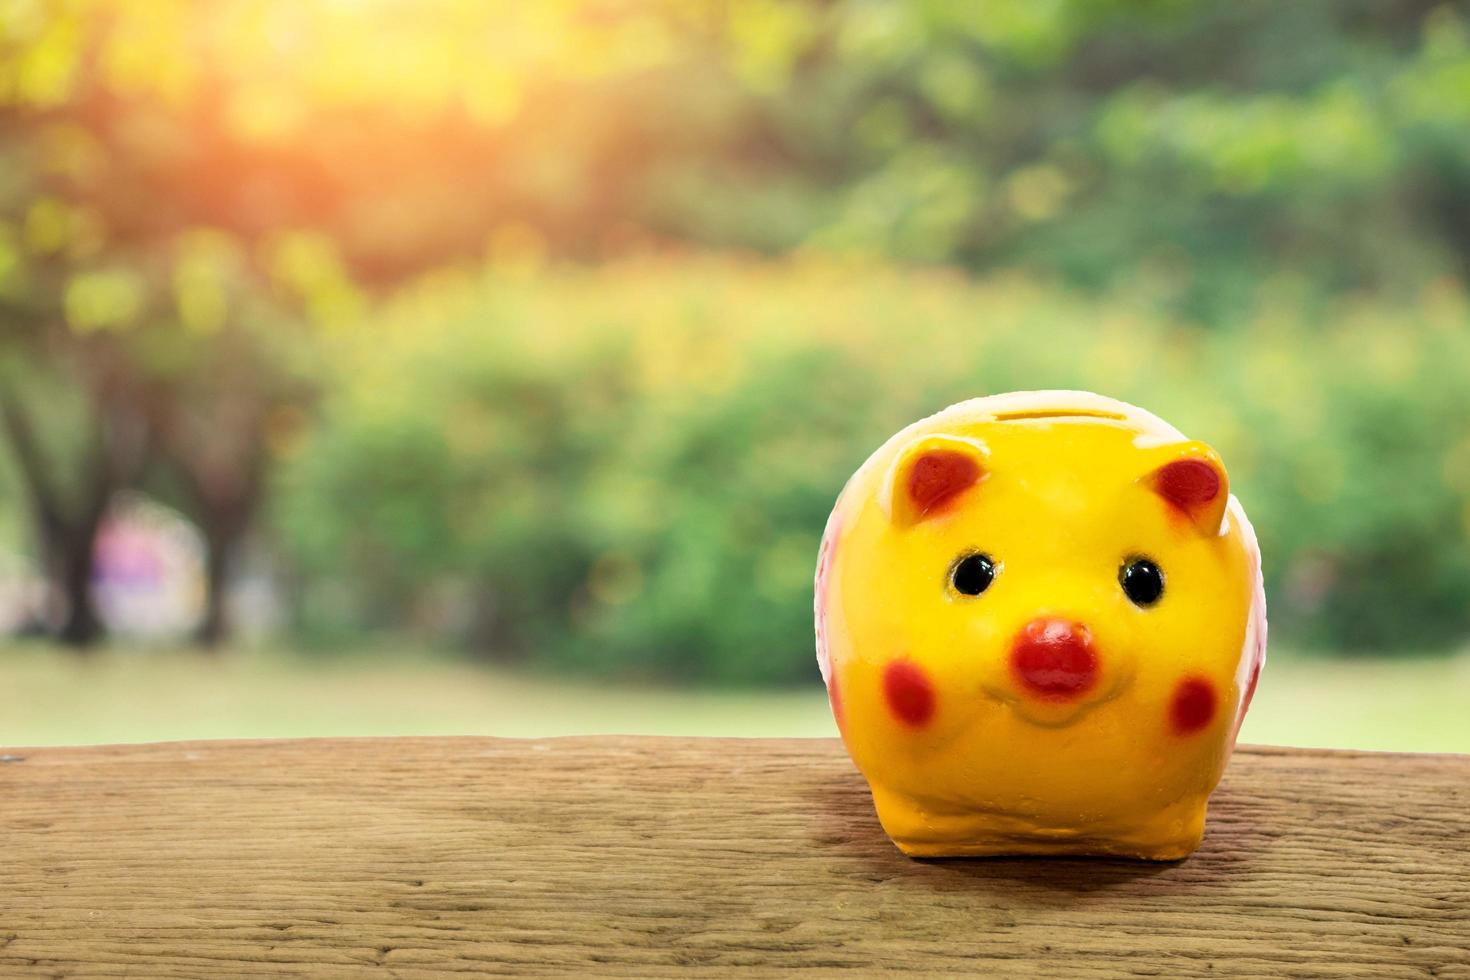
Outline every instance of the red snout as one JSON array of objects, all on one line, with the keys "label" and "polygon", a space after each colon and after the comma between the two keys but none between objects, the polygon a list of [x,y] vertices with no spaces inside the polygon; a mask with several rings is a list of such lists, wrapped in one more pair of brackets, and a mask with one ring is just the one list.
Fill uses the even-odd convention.
[{"label": "red snout", "polygon": [[1098,666],[1090,632],[1082,625],[1060,618],[1037,618],[1023,627],[1013,643],[1011,659],[1013,672],[1028,692],[1042,699],[1061,701],[1081,697],[1097,682]]}]

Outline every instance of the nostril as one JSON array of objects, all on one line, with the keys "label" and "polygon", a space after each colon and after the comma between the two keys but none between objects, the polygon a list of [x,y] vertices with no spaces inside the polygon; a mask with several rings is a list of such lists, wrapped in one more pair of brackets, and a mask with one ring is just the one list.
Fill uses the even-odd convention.
[{"label": "nostril", "polygon": [[1097,675],[1097,660],[1090,633],[1084,626],[1060,618],[1044,618],[1034,620],[1023,627],[1013,644],[1011,659],[1013,671],[1026,689],[1039,697],[1052,700],[1065,700],[1080,696],[1094,685]]}]

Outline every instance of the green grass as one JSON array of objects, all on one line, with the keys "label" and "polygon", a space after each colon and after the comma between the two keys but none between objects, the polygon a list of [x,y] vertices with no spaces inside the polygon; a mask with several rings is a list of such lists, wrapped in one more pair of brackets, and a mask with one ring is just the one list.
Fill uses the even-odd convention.
[{"label": "green grass", "polygon": [[[611,685],[528,676],[425,655],[312,659],[276,654],[240,652],[214,658],[192,654],[106,651],[84,661],[48,647],[23,645],[0,650],[0,670],[5,693],[0,705],[0,744],[11,746],[148,741],[173,739],[440,734],[535,736],[589,733],[814,736],[835,734],[820,687],[789,691],[694,691]],[[1334,661],[1273,656],[1241,739],[1263,743],[1390,750],[1470,752],[1470,655],[1441,659]]]}]

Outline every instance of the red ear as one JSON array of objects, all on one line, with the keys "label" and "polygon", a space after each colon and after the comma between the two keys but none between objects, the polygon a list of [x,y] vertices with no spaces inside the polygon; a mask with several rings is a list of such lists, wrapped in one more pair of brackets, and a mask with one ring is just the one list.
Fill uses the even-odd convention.
[{"label": "red ear", "polygon": [[985,478],[986,447],[976,441],[962,437],[935,435],[916,440],[901,453],[890,473],[880,501],[896,523],[913,524],[945,512],[967,491]]},{"label": "red ear", "polygon": [[956,497],[980,480],[982,471],[977,461],[971,455],[947,450],[930,450],[914,460],[908,476],[907,489],[910,500],[917,514],[921,517],[942,509]]},{"label": "red ear", "polygon": [[1213,466],[1201,459],[1182,459],[1168,463],[1155,472],[1153,482],[1155,490],[1168,501],[1181,509],[1188,511],[1214,501],[1222,492],[1222,481],[1219,473]]},{"label": "red ear", "polygon": [[1163,464],[1147,478],[1152,489],[1176,511],[1186,516],[1203,531],[1218,534],[1228,499],[1228,482],[1224,469],[1213,450],[1195,443],[1185,451],[1189,454]]}]

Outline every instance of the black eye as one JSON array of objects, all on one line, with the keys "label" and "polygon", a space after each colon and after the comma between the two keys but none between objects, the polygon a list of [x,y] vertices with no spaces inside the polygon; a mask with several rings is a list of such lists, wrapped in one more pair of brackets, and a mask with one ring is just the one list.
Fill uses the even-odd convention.
[{"label": "black eye", "polygon": [[981,594],[991,585],[996,573],[996,568],[991,558],[984,554],[970,554],[959,559],[951,569],[951,583],[955,591],[961,594],[972,596]]},{"label": "black eye", "polygon": [[1119,582],[1124,592],[1133,603],[1142,607],[1151,606],[1159,600],[1164,590],[1164,578],[1161,569],[1153,562],[1146,558],[1134,558],[1125,562],[1119,573]]}]

